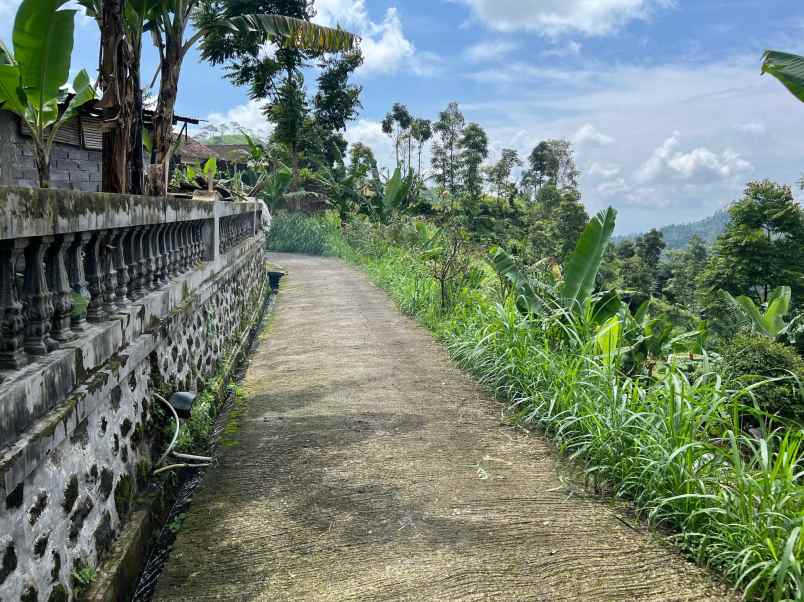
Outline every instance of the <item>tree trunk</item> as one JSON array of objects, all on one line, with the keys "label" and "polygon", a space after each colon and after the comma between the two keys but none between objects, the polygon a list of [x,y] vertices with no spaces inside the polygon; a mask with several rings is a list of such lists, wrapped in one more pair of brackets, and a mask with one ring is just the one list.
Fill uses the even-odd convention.
[{"label": "tree trunk", "polygon": [[35,159],[39,180],[39,184],[41,188],[49,188],[49,174],[50,172],[49,157],[48,153],[42,148],[41,149],[37,144],[35,148],[36,161]]},{"label": "tree trunk", "polygon": [[182,39],[178,40],[168,37],[166,41],[165,59],[161,66],[160,83],[160,88],[153,126],[153,141],[154,153],[153,162],[161,167],[162,177],[151,182],[152,190],[159,195],[167,194],[166,183],[170,166],[165,163],[169,162],[173,143],[173,123],[176,99],[182,59]]},{"label": "tree trunk", "polygon": [[138,195],[144,194],[144,171],[143,148],[143,97],[140,76],[140,68],[142,44],[141,34],[137,34],[132,41],[132,47],[133,51],[130,84],[133,95],[132,103],[133,115],[133,120],[130,139],[129,154],[130,159],[129,192]]},{"label": "tree trunk", "polygon": [[104,0],[101,36],[101,85],[104,93],[100,103],[103,113],[104,124],[102,162],[102,190],[106,192],[122,193],[127,191],[128,157],[128,137],[130,125],[131,110],[126,98],[126,93],[130,85],[129,72],[130,60],[123,28],[123,0]]}]

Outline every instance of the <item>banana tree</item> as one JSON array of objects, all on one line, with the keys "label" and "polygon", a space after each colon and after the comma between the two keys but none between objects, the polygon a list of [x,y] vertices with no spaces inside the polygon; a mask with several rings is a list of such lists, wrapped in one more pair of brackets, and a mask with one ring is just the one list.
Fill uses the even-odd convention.
[{"label": "banana tree", "polygon": [[804,57],[793,54],[778,51],[768,50],[763,54],[762,71],[763,75],[767,73],[779,80],[795,97],[804,103]]},{"label": "banana tree", "polygon": [[381,196],[375,200],[371,209],[383,223],[388,223],[394,213],[401,211],[406,207],[415,182],[415,175],[412,169],[408,171],[407,175],[403,176],[399,165],[385,184]]},{"label": "banana tree", "polygon": [[[128,61],[127,65],[111,65],[116,70],[110,74],[103,74],[105,65],[101,64],[102,79],[113,77],[119,84],[106,87],[109,98],[106,99],[106,104],[120,105],[124,110],[116,114],[121,117],[122,135],[113,137],[111,142],[118,148],[108,149],[110,155],[119,157],[124,156],[123,164],[128,166],[128,173],[114,175],[115,185],[105,182],[104,190],[140,194],[144,193],[144,173],[143,150],[150,142],[150,136],[145,132],[142,119],[143,107],[143,92],[141,81],[142,40],[148,22],[160,5],[160,0],[128,0],[121,9],[123,33],[119,46],[123,49],[122,55]],[[104,30],[104,0],[76,0],[84,9],[88,17],[95,19],[102,34]],[[119,163],[115,161],[113,171],[117,171]]]},{"label": "banana tree", "polygon": [[569,310],[580,310],[591,297],[595,287],[596,278],[606,249],[614,229],[617,211],[610,207],[593,217],[585,228],[578,240],[574,251],[567,261],[564,277],[564,281],[559,291],[563,307]]},{"label": "banana tree", "polygon": [[267,35],[286,47],[303,48],[325,52],[338,52],[352,49],[358,42],[357,36],[339,29],[328,28],[299,19],[278,15],[249,15],[230,19],[196,20],[196,31],[185,41],[186,30],[201,5],[201,0],[169,0],[161,11],[154,15],[152,33],[160,58],[160,87],[154,117],[152,165],[152,183],[155,187],[154,193],[164,193],[171,152],[173,120],[182,64],[185,56],[193,46],[213,31],[227,30],[246,35],[250,34]]},{"label": "banana tree", "polygon": [[[548,307],[573,312],[596,324],[602,324],[617,313],[621,306],[621,301],[616,291],[608,291],[594,295],[595,280],[616,222],[616,210],[609,208],[591,219],[576,243],[576,249],[568,259],[562,282],[557,291],[552,287],[545,286],[543,291],[537,292],[531,279],[518,267],[514,258],[502,249],[493,248],[488,260],[497,273],[505,293],[513,289],[521,310],[530,313],[541,313],[548,311]],[[556,278],[561,278],[560,270],[555,268]]]},{"label": "banana tree", "polygon": [[[18,115],[30,130],[35,148],[35,159],[41,188],[49,188],[50,154],[57,130],[75,116],[79,108],[96,97],[86,70],[81,70],[74,79],[71,94],[64,89],[68,81],[74,38],[74,10],[60,9],[68,0],[23,0],[17,12],[12,35],[13,53],[0,43],[0,106]],[[65,102],[67,108],[61,109]]]},{"label": "banana tree", "polygon": [[785,322],[785,316],[791,311],[791,287],[783,286],[773,290],[769,298],[768,305],[764,312],[756,305],[752,299],[746,296],[733,297],[729,292],[722,291],[723,297],[749,324],[752,332],[774,339],[781,337],[790,332],[799,318],[795,318],[789,322]]}]

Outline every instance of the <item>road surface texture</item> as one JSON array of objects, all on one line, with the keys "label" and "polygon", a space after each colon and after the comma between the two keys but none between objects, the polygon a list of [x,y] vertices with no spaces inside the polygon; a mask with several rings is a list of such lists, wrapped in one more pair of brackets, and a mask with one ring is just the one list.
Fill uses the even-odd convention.
[{"label": "road surface texture", "polygon": [[389,600],[691,601],[732,599],[731,593],[642,528],[629,526],[612,506],[585,494],[562,476],[561,462],[546,440],[505,423],[501,406],[451,362],[445,350],[422,327],[400,314],[386,295],[356,269],[334,259],[274,254],[269,258],[287,270],[272,321],[250,362],[244,384],[248,402],[238,430],[219,448],[218,459],[198,491],[159,584],[154,600]]}]

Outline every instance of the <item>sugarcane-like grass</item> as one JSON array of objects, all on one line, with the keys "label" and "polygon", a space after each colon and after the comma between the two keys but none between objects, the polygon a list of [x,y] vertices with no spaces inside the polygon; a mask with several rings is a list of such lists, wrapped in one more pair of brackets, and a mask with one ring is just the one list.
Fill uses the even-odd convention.
[{"label": "sugarcane-like grass", "polygon": [[656,527],[670,531],[672,540],[692,559],[723,574],[751,600],[804,600],[802,576],[804,501],[801,430],[786,429],[743,432],[747,418],[757,418],[749,388],[731,389],[709,364],[693,375],[669,365],[657,376],[631,377],[602,361],[585,326],[559,313],[539,318],[520,314],[513,299],[497,300],[491,287],[463,291],[454,307],[446,315],[440,312],[437,286],[412,254],[391,245],[382,256],[360,260],[375,282],[388,291],[403,311],[419,319],[443,340],[457,362],[511,405],[514,418],[540,429],[583,467],[591,486],[632,501],[643,517]]}]

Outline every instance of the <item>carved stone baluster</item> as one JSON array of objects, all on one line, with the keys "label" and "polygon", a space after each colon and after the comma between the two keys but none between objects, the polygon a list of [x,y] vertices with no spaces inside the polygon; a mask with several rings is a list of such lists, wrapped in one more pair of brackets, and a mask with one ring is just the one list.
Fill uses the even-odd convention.
[{"label": "carved stone baluster", "polygon": [[149,253],[151,270],[150,273],[150,279],[148,283],[150,290],[156,290],[160,288],[159,275],[159,257],[157,236],[158,230],[158,226],[149,226],[148,229]]},{"label": "carved stone baluster", "polygon": [[162,272],[164,259],[160,241],[162,226],[160,223],[151,227],[152,231],[152,247],[154,262],[154,270],[152,283],[157,290],[163,286]]},{"label": "carved stone baluster", "polygon": [[202,259],[201,256],[201,231],[200,233],[201,223],[197,221],[192,223],[193,243],[193,254],[194,264],[196,265],[200,263]]},{"label": "carved stone baluster", "polygon": [[27,362],[24,350],[24,327],[23,306],[19,297],[16,279],[16,267],[18,260],[23,253],[28,241],[24,239],[2,241],[0,245],[0,321],[0,368],[16,370],[24,366]]},{"label": "carved stone baluster", "polygon": [[51,337],[60,343],[68,342],[76,337],[70,326],[73,305],[71,295],[72,291],[65,262],[65,255],[74,238],[73,234],[57,236],[48,250],[46,257],[46,276],[51,295],[53,309],[52,328]]},{"label": "carved stone baluster", "polygon": [[218,252],[220,256],[225,252],[225,228],[226,218],[222,216],[218,221]]},{"label": "carved stone baluster", "polygon": [[160,284],[165,285],[170,281],[170,254],[168,242],[168,224],[160,224],[158,237],[160,254],[161,259],[159,275]]},{"label": "carved stone baluster", "polygon": [[195,266],[196,262],[195,230],[195,222],[189,222],[187,226],[188,241],[189,259],[189,265],[191,269]]},{"label": "carved stone baluster", "polygon": [[197,254],[195,234],[196,222],[194,221],[188,223],[188,239],[189,245],[190,265],[191,269],[194,268],[197,262]]},{"label": "carved stone baluster", "polygon": [[180,242],[181,254],[181,268],[182,272],[188,272],[190,267],[188,227],[187,222],[180,223],[180,236],[181,244]]},{"label": "carved stone baluster", "polygon": [[130,303],[130,299],[128,294],[130,278],[126,254],[126,250],[128,246],[128,241],[131,231],[128,229],[121,229],[116,232],[113,254],[113,266],[117,274],[117,288],[115,293],[117,306],[122,309]]},{"label": "carved stone baluster", "polygon": [[181,260],[181,222],[173,223],[173,241],[174,245],[173,252],[173,262],[177,276],[182,273]]},{"label": "carved stone baluster", "polygon": [[164,271],[166,263],[166,258],[164,250],[163,237],[164,224],[159,224],[153,227],[155,262],[155,282],[158,289],[165,285]]},{"label": "carved stone baluster", "polygon": [[103,244],[101,248],[101,254],[104,277],[104,309],[108,316],[116,313],[117,309],[116,303],[117,273],[115,269],[113,260],[116,231],[104,231],[104,235]]},{"label": "carved stone baluster", "polygon": [[154,276],[155,272],[154,265],[154,257],[152,244],[153,230],[151,226],[145,226],[142,232],[142,258],[140,264],[142,266],[143,282],[143,288],[148,291],[155,290],[154,281]]},{"label": "carved stone baluster", "polygon": [[87,310],[87,321],[96,323],[104,321],[107,317],[104,310],[105,298],[105,275],[103,271],[103,258],[104,232],[98,231],[93,233],[86,248],[86,273],[90,298]]},{"label": "carved stone baluster", "polygon": [[[90,299],[90,294],[87,288],[87,281],[84,269],[84,249],[91,237],[91,233],[87,232],[82,232],[75,235],[73,241],[67,249],[66,258],[66,265],[68,276],[72,291],[83,298],[88,302]],[[74,331],[82,331],[86,329],[86,319],[87,309],[84,304],[78,309],[74,308],[71,317],[71,329]]]},{"label": "carved stone baluster", "polygon": [[178,222],[174,225],[175,231],[174,230],[175,248],[175,267],[177,275],[184,273],[183,260],[183,222]]},{"label": "carved stone baluster", "polygon": [[23,299],[25,322],[25,332],[24,347],[26,352],[33,355],[44,355],[58,348],[58,344],[51,336],[51,320],[53,316],[53,306],[50,292],[47,285],[47,279],[45,271],[45,258],[48,250],[53,241],[53,237],[39,237],[31,240],[25,251],[25,268],[22,299]]},{"label": "carved stone baluster", "polygon": [[138,299],[143,296],[144,292],[141,288],[140,271],[139,260],[141,252],[140,245],[141,247],[141,227],[131,227],[124,247],[125,259],[127,265],[129,282],[128,283],[128,297],[133,301]]},{"label": "carved stone baluster", "polygon": [[227,217],[222,220],[222,228],[223,232],[222,237],[222,252],[226,253],[229,249],[230,231],[230,219],[231,218]]},{"label": "carved stone baluster", "polygon": [[176,223],[172,223],[166,225],[165,232],[165,242],[167,250],[167,271],[168,279],[171,280],[179,275],[176,269]]}]

